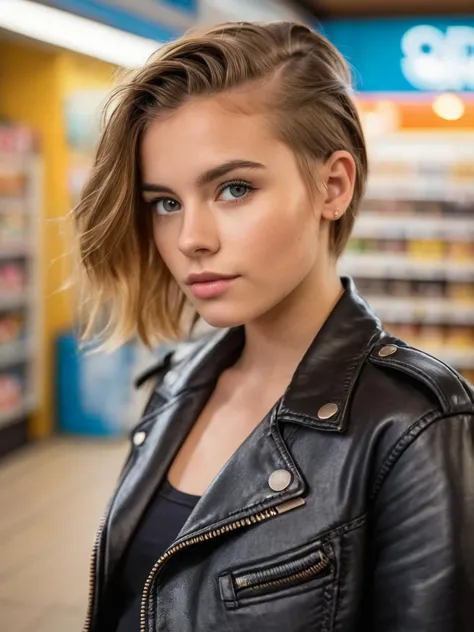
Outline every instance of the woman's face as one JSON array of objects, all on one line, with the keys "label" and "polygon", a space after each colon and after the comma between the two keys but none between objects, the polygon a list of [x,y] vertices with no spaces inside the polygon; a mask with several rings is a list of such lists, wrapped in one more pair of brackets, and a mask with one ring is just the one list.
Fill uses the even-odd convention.
[{"label": "woman's face", "polygon": [[322,240],[322,216],[325,206],[323,193],[310,196],[292,151],[275,137],[263,113],[251,114],[233,106],[238,97],[228,95],[194,98],[165,118],[158,118],[149,125],[141,143],[141,165],[143,196],[154,219],[154,237],[159,253],[175,279],[201,316],[212,326],[225,327],[245,324],[270,312],[291,295],[314,274],[321,248],[327,248],[327,234]]}]

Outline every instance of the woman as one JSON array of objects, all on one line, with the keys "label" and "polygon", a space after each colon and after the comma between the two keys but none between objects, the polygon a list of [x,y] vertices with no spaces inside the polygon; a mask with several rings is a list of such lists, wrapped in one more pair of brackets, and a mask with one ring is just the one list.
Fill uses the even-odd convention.
[{"label": "woman", "polygon": [[350,235],[367,176],[367,159],[362,129],[352,99],[349,72],[341,56],[325,39],[305,26],[286,23],[261,24],[224,24],[206,32],[193,33],[163,48],[118,90],[99,145],[95,167],[75,213],[84,268],[90,280],[94,315],[105,304],[110,307],[106,335],[117,343],[137,333],[145,342],[182,337],[196,314],[217,330],[169,356],[147,375],[155,389],[132,437],[132,450],[94,548],[90,609],[85,630],[96,632],[243,632],[258,626],[259,632],[471,632],[474,628],[474,393],[466,382],[448,366],[390,336],[357,293],[351,279],[339,279],[335,265]]}]

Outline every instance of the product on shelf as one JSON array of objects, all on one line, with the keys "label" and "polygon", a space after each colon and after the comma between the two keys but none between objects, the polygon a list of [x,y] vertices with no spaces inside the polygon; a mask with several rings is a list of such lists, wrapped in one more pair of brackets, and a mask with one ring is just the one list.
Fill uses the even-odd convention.
[{"label": "product on shelf", "polygon": [[0,264],[0,293],[5,294],[16,293],[25,289],[26,283],[26,275],[24,266],[21,263],[13,262]]},{"label": "product on shelf", "polygon": [[445,254],[445,245],[443,241],[431,239],[412,239],[407,241],[407,249],[410,256],[416,259],[430,260],[434,260],[438,261],[443,259]]},{"label": "product on shelf", "polygon": [[25,174],[20,172],[16,169],[10,168],[0,162],[0,196],[20,196],[24,194],[26,182]]},{"label": "product on shelf", "polygon": [[454,301],[458,301],[464,303],[474,303],[474,283],[448,283],[446,289],[446,296],[450,299]]},{"label": "product on shelf", "polygon": [[425,217],[440,218],[443,214],[443,204],[440,202],[429,200],[418,200],[411,203],[410,204],[413,213],[419,216],[421,215]]},{"label": "product on shelf", "polygon": [[363,240],[358,238],[352,238],[349,242],[347,248],[348,251],[353,252],[363,251]]},{"label": "product on shelf", "polygon": [[446,345],[454,349],[470,349],[474,351],[474,328],[469,326],[457,325],[450,325],[446,330]]},{"label": "product on shelf", "polygon": [[23,333],[24,321],[22,314],[18,313],[13,313],[11,314],[0,314],[0,345],[14,342],[20,339]]},{"label": "product on shelf", "polygon": [[397,160],[390,161],[388,160],[374,162],[371,167],[373,178],[382,177],[400,178],[411,177],[412,175],[412,167],[407,163]]},{"label": "product on shelf", "polygon": [[413,297],[423,298],[428,299],[441,299],[445,296],[446,288],[446,283],[443,281],[423,281],[421,282],[415,281],[411,283],[411,293]]},{"label": "product on shelf", "polygon": [[22,397],[22,383],[20,378],[16,374],[0,373],[0,413],[5,413],[15,409],[21,405]]},{"label": "product on shelf", "polygon": [[474,217],[474,199],[469,201],[457,201],[447,202],[443,204],[443,210],[445,215],[453,217],[465,217],[470,218]]},{"label": "product on shelf", "polygon": [[456,241],[451,241],[446,243],[446,257],[454,261],[465,262],[474,260],[474,248],[472,242]]},{"label": "product on shelf", "polygon": [[368,297],[371,296],[376,296],[385,294],[386,290],[386,283],[385,279],[380,279],[360,278],[358,277],[353,279],[359,292],[364,296]]},{"label": "product on shelf", "polygon": [[443,326],[435,325],[424,325],[419,328],[417,341],[419,347],[431,350],[442,348],[445,344],[445,329]]},{"label": "product on shelf", "polygon": [[385,285],[388,295],[403,298],[410,296],[412,284],[409,280],[389,280]]},{"label": "product on shelf", "polygon": [[17,124],[0,125],[0,153],[15,154],[15,155],[29,153],[35,150],[36,142],[35,133],[29,128],[23,125]]},{"label": "product on shelf", "polygon": [[391,214],[402,215],[413,212],[412,211],[410,202],[402,202],[392,199],[383,199],[377,200],[368,198],[363,201],[360,213],[369,212],[379,213],[385,215]]},{"label": "product on shelf", "polygon": [[[404,239],[386,239],[384,240],[379,240],[379,245],[378,252],[384,253],[404,253],[406,249],[406,245]],[[373,252],[377,252],[377,249],[374,249]]]},{"label": "product on shelf", "polygon": [[467,162],[456,162],[451,168],[451,177],[455,180],[462,182],[464,181],[473,183],[472,182],[474,179],[474,163],[471,161]]},{"label": "product on shelf", "polygon": [[26,218],[24,214],[19,214],[13,211],[6,211],[4,212],[0,212],[0,249],[4,249],[16,245],[25,241],[27,228]]},{"label": "product on shelf", "polygon": [[368,239],[362,239],[361,242],[361,251],[368,252],[379,252],[380,250],[380,244],[379,240],[370,238],[366,238]]},{"label": "product on shelf", "polygon": [[36,408],[38,401],[38,346],[36,320],[39,312],[38,301],[41,294],[37,285],[40,276],[35,273],[39,265],[38,259],[41,207],[43,196],[42,186],[43,172],[36,134],[23,125],[2,123],[0,127],[0,453],[3,448],[4,432],[9,424],[25,423],[30,412]]},{"label": "product on shelf", "polygon": [[399,338],[404,341],[416,347],[418,343],[419,335],[418,337],[419,327],[411,322],[407,324],[387,324],[387,329],[390,333],[392,335]]},{"label": "product on shelf", "polygon": [[467,380],[469,382],[474,386],[474,369],[468,369],[462,372],[464,376]]}]

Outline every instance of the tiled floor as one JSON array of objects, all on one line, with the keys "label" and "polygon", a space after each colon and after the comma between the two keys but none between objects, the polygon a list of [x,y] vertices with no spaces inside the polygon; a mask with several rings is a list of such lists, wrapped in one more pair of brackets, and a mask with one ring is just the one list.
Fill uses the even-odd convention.
[{"label": "tiled floor", "polygon": [[29,448],[0,462],[0,632],[81,632],[83,624],[88,592],[90,552],[96,529],[127,452],[127,445],[122,442],[94,442],[56,439],[41,445]]}]

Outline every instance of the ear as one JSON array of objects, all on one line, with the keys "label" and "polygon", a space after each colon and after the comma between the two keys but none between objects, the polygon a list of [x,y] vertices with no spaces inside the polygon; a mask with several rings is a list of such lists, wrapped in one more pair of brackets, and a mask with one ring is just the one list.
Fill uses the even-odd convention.
[{"label": "ear", "polygon": [[335,221],[341,218],[347,210],[352,200],[354,190],[356,175],[356,165],[353,156],[348,152],[344,150],[340,150],[333,153],[326,162],[323,167],[322,172],[324,192],[324,200],[322,212],[323,218],[329,221]]}]

